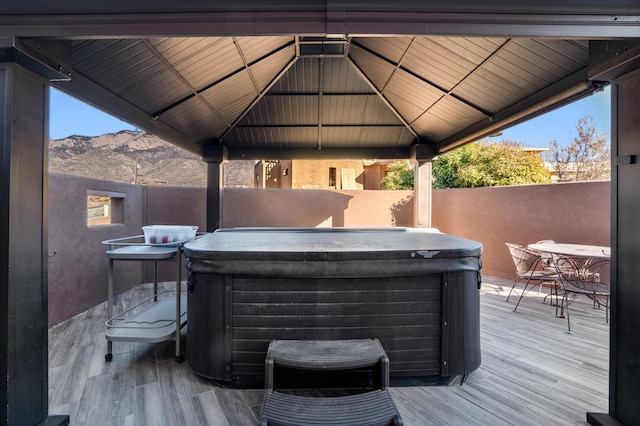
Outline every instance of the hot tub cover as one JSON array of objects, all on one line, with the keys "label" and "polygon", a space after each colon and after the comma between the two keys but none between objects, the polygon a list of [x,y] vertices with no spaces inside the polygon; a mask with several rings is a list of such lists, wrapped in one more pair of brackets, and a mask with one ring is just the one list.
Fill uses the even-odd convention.
[{"label": "hot tub cover", "polygon": [[185,244],[184,249],[191,272],[291,277],[305,277],[311,275],[321,277],[411,276],[454,271],[480,271],[481,265],[482,243],[442,233],[432,229],[408,228],[223,228]]}]

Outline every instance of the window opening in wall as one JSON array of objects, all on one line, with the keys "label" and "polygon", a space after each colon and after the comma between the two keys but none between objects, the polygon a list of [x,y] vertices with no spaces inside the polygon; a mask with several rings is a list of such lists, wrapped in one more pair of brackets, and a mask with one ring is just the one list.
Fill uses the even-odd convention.
[{"label": "window opening in wall", "polygon": [[118,193],[110,193],[95,191],[88,191],[87,198],[87,225],[92,226],[107,225],[117,223],[124,223],[124,201],[125,195]]},{"label": "window opening in wall", "polygon": [[335,189],[336,187],[336,180],[337,176],[336,169],[335,167],[330,167],[329,170],[329,179],[328,186],[331,188]]}]

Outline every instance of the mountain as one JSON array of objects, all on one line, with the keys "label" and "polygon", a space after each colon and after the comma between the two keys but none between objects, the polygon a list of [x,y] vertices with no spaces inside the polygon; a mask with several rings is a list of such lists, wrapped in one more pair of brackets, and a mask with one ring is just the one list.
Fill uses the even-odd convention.
[{"label": "mountain", "polygon": [[[157,137],[141,132],[124,130],[116,133],[110,133],[94,137],[73,135],[63,139],[50,140],[49,149],[49,172],[68,174],[119,182],[152,185],[187,186],[207,186],[207,164],[197,155],[169,143]],[[253,187],[254,161],[231,161],[225,165],[224,171],[225,187]]]}]

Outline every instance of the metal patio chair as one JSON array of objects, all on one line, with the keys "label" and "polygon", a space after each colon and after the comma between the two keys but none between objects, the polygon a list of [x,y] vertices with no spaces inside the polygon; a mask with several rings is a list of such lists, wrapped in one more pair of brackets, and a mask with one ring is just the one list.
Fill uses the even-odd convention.
[{"label": "metal patio chair", "polygon": [[[555,268],[552,264],[551,254],[546,252],[537,252],[541,257],[541,263],[543,264],[543,268],[549,271],[554,274],[556,273]],[[556,281],[552,287],[550,293],[544,297],[543,302],[547,302],[546,301],[549,297],[551,306],[556,306],[556,314],[557,316],[558,298],[558,285]],[[538,240],[535,244],[556,244],[556,241],[551,239],[546,239],[542,240]],[[540,293],[543,283],[541,283],[539,287],[538,294]],[[555,295],[556,300],[555,304],[552,302]]]},{"label": "metal patio chair", "polygon": [[516,270],[516,275],[512,287],[506,300],[508,302],[511,295],[515,288],[520,283],[524,281],[525,285],[514,309],[516,311],[523,297],[529,289],[539,285],[548,284],[552,286],[552,291],[554,290],[557,277],[555,270],[549,269],[545,260],[541,254],[517,244],[511,243],[505,243],[511,254]]},{"label": "metal patio chair", "polygon": [[571,334],[570,321],[569,306],[575,299],[578,294],[583,294],[592,300],[594,305],[594,309],[600,309],[603,305],[605,308],[605,317],[607,324],[609,317],[608,306],[610,293],[609,276],[610,260],[606,259],[595,259],[587,257],[575,257],[553,254],[552,261],[556,269],[558,277],[558,282],[562,293],[561,312],[562,317],[566,311],[568,330]]}]

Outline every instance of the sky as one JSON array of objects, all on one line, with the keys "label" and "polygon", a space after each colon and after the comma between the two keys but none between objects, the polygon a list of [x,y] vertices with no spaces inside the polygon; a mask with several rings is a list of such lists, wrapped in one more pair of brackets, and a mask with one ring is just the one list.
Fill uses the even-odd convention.
[{"label": "sky", "polygon": [[96,108],[66,94],[56,89],[51,88],[50,93],[50,123],[49,134],[50,138],[55,140],[65,138],[72,135],[91,136],[98,136],[107,133],[115,133],[121,130],[134,130],[137,128],[128,123],[103,112]]},{"label": "sky", "polygon": [[502,135],[496,139],[508,139],[520,142],[523,146],[532,147],[548,147],[551,140],[556,140],[560,146],[567,146],[577,134],[576,126],[579,120],[587,115],[591,116],[598,133],[604,132],[610,141],[611,114],[610,101],[610,89],[608,85],[604,90],[523,123],[502,131]]},{"label": "sky", "polygon": [[[556,140],[560,146],[567,146],[577,134],[576,125],[579,119],[587,115],[592,116],[597,131],[610,135],[610,89],[608,86],[605,90],[503,131],[501,136],[496,140],[507,139],[516,141],[527,147],[548,147],[551,140]],[[107,133],[115,133],[121,130],[136,130],[135,126],[105,113],[85,103],[52,88],[51,93],[50,124],[50,137],[55,140],[64,138],[72,135],[95,136]]]}]

